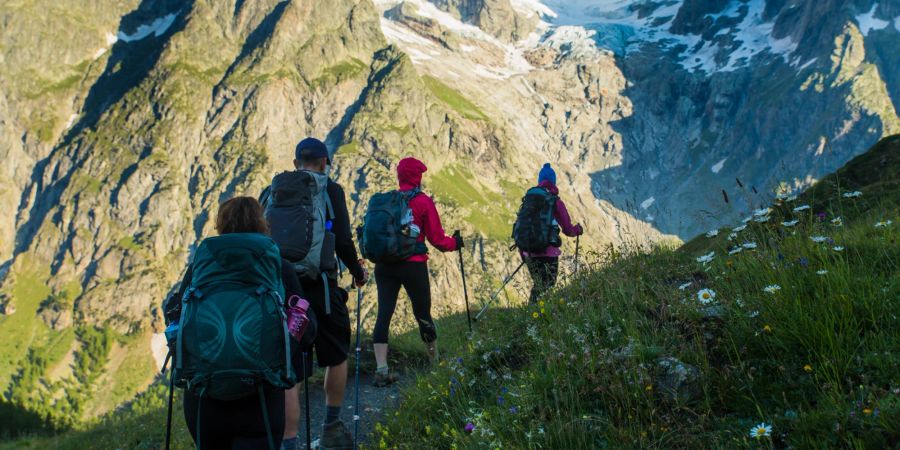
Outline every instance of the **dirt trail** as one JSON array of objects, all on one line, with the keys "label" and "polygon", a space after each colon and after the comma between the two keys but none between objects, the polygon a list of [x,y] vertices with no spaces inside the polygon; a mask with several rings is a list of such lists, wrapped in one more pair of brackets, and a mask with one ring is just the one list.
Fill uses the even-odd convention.
[{"label": "dirt trail", "polygon": [[[402,374],[400,382],[385,388],[377,388],[372,385],[373,375],[360,373],[359,398],[360,407],[359,440],[360,444],[365,443],[375,426],[383,417],[386,411],[397,405],[400,398],[399,391],[412,375]],[[325,414],[325,396],[322,383],[321,369],[310,381],[310,411],[313,449],[318,448],[318,440],[322,431],[322,425]],[[348,379],[348,384],[341,418],[350,430],[353,431],[353,420],[355,400],[354,375],[351,369]],[[298,449],[306,449],[306,423],[304,415],[301,419]],[[301,397],[301,407],[305,413],[304,397]]]}]

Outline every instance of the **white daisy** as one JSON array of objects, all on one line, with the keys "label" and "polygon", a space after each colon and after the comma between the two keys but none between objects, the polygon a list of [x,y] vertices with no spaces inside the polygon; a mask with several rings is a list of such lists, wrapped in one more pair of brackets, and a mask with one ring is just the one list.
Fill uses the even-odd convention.
[{"label": "white daisy", "polygon": [[750,437],[758,439],[771,436],[772,426],[764,423],[761,423],[751,428],[750,433]]},{"label": "white daisy", "polygon": [[788,228],[796,226],[800,221],[798,220],[794,220],[790,221],[782,222],[782,224],[783,226]]},{"label": "white daisy", "polygon": [[776,292],[781,290],[780,286],[776,284],[777,285],[771,285],[767,286],[762,290],[767,293],[773,294]]},{"label": "white daisy", "polygon": [[741,247],[737,247],[729,251],[729,255],[734,255],[742,252],[743,250],[743,248]]},{"label": "white daisy", "polygon": [[702,289],[697,293],[697,297],[701,304],[708,304],[714,301],[715,297],[716,297],[716,293],[710,289]]},{"label": "white daisy", "polygon": [[753,318],[758,317],[760,312],[755,310],[748,313],[748,317]]},{"label": "white daisy", "polygon": [[833,247],[833,250],[837,252],[841,252],[845,249],[844,248],[843,246],[837,246]]},{"label": "white daisy", "polygon": [[892,225],[893,222],[890,220],[885,221],[879,222],[875,224],[875,228],[885,228],[891,225]]},{"label": "white daisy", "polygon": [[823,276],[827,274],[828,272],[828,270],[823,269],[821,270],[816,271],[817,275]]},{"label": "white daisy", "polygon": [[836,226],[837,227],[843,226],[843,222],[841,217],[837,217],[831,220],[832,225]]},{"label": "white daisy", "polygon": [[738,237],[738,234],[735,232],[733,232],[729,234],[728,239],[730,241],[732,241]]},{"label": "white daisy", "polygon": [[718,236],[719,232],[719,230],[717,229],[715,229],[708,232],[707,232],[705,236],[708,238],[712,238]]},{"label": "white daisy", "polygon": [[823,243],[827,241],[828,239],[827,237],[821,236],[811,236],[810,238],[813,242],[818,243]]},{"label": "white daisy", "polygon": [[754,242],[749,242],[742,244],[742,247],[746,249],[755,249],[757,248],[757,244]]},{"label": "white daisy", "polygon": [[678,287],[678,289],[683,291],[685,290],[693,284],[692,282],[687,282],[689,283],[682,284],[682,285]]},{"label": "white daisy", "polygon": [[856,191],[852,192],[844,193],[843,196],[845,198],[855,198],[860,197],[863,195],[862,192],[859,191]]},{"label": "white daisy", "polygon": [[715,253],[714,251],[695,259],[699,263],[705,264],[710,262],[714,259]]},{"label": "white daisy", "polygon": [[800,212],[805,211],[810,209],[810,206],[808,205],[803,205],[793,209],[794,212]]},{"label": "white daisy", "polygon": [[732,230],[734,232],[739,232],[744,231],[747,227],[747,225],[743,225],[737,227]]},{"label": "white daisy", "polygon": [[756,217],[764,216],[768,215],[771,211],[771,208],[766,208],[758,209],[753,212],[753,216]]}]

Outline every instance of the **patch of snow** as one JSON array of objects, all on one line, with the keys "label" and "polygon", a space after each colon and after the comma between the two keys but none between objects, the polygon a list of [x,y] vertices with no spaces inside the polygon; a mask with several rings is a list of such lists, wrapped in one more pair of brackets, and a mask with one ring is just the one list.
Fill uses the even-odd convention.
[{"label": "patch of snow", "polygon": [[382,17],[381,20],[381,24],[382,32],[389,41],[394,42],[401,42],[431,47],[434,44],[429,40],[421,36],[409,29],[387,19]]},{"label": "patch of snow", "polygon": [[115,34],[107,32],[105,38],[106,36],[106,41],[109,46],[113,45],[118,41],[118,37]]},{"label": "patch of snow", "polygon": [[643,209],[647,209],[655,203],[655,197],[650,197],[641,203],[640,205]]},{"label": "patch of snow", "polygon": [[798,71],[802,71],[814,64],[818,59],[818,57],[809,60],[809,61],[798,67]]},{"label": "patch of snow", "polygon": [[724,165],[727,160],[727,158],[725,158],[720,161],[714,165],[713,165],[711,169],[714,174],[718,174],[722,169]]},{"label": "patch of snow", "polygon": [[173,13],[157,19],[148,25],[140,25],[134,33],[130,35],[120,31],[117,35],[118,39],[127,42],[132,42],[144,39],[152,34],[156,37],[163,35],[171,26],[174,22],[177,16],[177,13]]},{"label": "patch of snow", "polygon": [[433,58],[432,56],[421,51],[415,48],[407,48],[406,52],[413,62],[420,62],[432,60]]},{"label": "patch of snow", "polygon": [[74,123],[78,116],[78,114],[76,113],[72,113],[74,114],[71,114],[65,126],[65,129],[69,129]]},{"label": "patch of snow", "polygon": [[150,345],[152,355],[157,366],[157,370],[161,370],[168,352],[168,347],[166,338],[164,333],[157,333],[152,335]]},{"label": "patch of snow", "polygon": [[878,19],[874,17],[879,3],[876,2],[868,13],[861,14],[856,16],[856,20],[859,26],[860,31],[864,36],[868,36],[869,33],[874,30],[880,30],[886,28],[890,25],[890,22],[884,20]]},{"label": "patch of snow", "polygon": [[525,13],[527,17],[531,17],[534,13],[544,17],[556,18],[557,14],[552,9],[541,3],[541,0],[511,0],[510,2],[514,9],[521,13]]},{"label": "patch of snow", "polygon": [[101,57],[107,52],[107,48],[103,47],[103,48],[98,49],[93,56],[93,60],[99,59]]}]

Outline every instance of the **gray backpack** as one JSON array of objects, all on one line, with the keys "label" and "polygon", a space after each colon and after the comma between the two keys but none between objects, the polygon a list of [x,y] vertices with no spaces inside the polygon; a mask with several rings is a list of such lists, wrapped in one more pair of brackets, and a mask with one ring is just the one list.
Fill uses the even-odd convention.
[{"label": "gray backpack", "polygon": [[331,222],[334,216],[330,200],[327,193],[328,176],[305,170],[298,170],[279,174],[274,177],[271,185],[262,195],[260,201],[265,209],[265,216],[269,224],[272,239],[278,244],[282,256],[293,264],[299,276],[308,280],[324,277],[338,268],[335,253],[335,236],[331,230]]}]

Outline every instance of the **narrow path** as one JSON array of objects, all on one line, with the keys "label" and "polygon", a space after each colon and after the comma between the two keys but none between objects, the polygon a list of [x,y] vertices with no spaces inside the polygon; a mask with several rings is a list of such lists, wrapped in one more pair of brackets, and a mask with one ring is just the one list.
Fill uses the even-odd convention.
[{"label": "narrow path", "polygon": [[[402,373],[401,382],[385,388],[377,388],[372,385],[374,374],[360,373],[359,400],[360,404],[359,439],[360,444],[364,443],[374,429],[375,424],[379,422],[387,410],[397,405],[399,401],[399,392],[407,378]],[[318,448],[318,440],[321,434],[325,413],[325,395],[322,383],[321,369],[312,379],[310,385],[310,411],[313,449]],[[355,402],[354,375],[351,369],[348,379],[348,384],[341,418],[350,430],[353,431],[353,419]],[[298,448],[306,449],[306,441],[305,398],[301,397],[301,403],[302,413]]]}]

